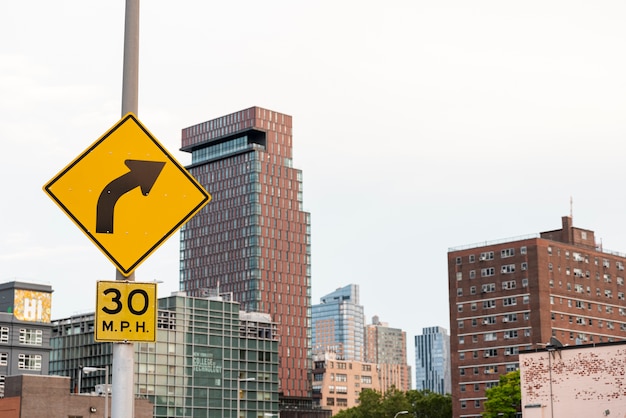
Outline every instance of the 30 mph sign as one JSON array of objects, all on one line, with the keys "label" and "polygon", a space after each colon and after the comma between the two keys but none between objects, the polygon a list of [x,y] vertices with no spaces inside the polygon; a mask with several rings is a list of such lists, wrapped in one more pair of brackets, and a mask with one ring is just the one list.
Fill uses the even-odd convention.
[{"label": "30 mph sign", "polygon": [[156,283],[147,283],[120,281],[98,281],[97,286],[97,293],[95,323],[95,341],[136,342],[156,342],[156,320],[157,312]]}]

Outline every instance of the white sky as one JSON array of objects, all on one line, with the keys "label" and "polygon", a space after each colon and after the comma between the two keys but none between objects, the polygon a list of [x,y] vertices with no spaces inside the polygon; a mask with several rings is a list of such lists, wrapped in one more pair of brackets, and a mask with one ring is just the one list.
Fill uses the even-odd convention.
[{"label": "white sky", "polygon": [[[413,337],[430,325],[449,327],[446,254],[449,247],[557,229],[574,197],[574,225],[594,230],[606,248],[626,252],[626,200],[623,186],[626,124],[626,3],[619,1],[351,1],[239,1],[225,2],[148,0],[141,3],[139,119],[185,165],[190,155],[179,152],[181,128],[255,105],[294,115],[294,166],[304,171],[304,206],[312,215],[313,304],[324,294],[349,283],[359,283],[368,321],[374,316],[406,331],[413,365]],[[5,2],[0,6],[0,167],[0,281],[21,280],[49,283],[54,288],[53,319],[95,309],[95,281],[115,279],[115,268],[42,191],[42,186],[120,118],[124,11],[124,1],[33,0]],[[178,235],[174,236],[136,270],[137,281],[161,280],[160,297],[178,289]]]}]

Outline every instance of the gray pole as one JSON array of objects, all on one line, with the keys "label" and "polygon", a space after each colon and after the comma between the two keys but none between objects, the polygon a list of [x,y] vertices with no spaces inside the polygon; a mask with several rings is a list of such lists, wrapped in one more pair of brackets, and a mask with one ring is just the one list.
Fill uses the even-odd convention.
[{"label": "gray pole", "polygon": [[[138,114],[138,70],[139,48],[139,0],[126,0],[125,19],[123,75],[122,102],[122,117],[129,112]],[[111,418],[134,418],[134,343],[113,343],[112,388]],[[116,280],[136,281],[134,273],[126,278],[116,269]]]}]

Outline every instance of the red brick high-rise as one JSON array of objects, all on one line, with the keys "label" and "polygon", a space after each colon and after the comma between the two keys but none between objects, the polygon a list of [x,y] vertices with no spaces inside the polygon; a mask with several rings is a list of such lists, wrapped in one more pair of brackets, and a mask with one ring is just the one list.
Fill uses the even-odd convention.
[{"label": "red brick high-rise", "polygon": [[477,244],[450,249],[448,255],[452,381],[453,417],[480,417],[484,409],[485,389],[497,385],[500,375],[519,368],[518,352],[525,349],[542,348],[554,337],[564,345],[584,344],[622,340],[626,337],[626,288],[624,284],[626,255],[605,250],[596,244],[593,231],[574,227],[570,216],[562,217],[562,228],[530,236]]},{"label": "red brick high-rise", "polygon": [[310,284],[310,214],[302,209],[302,172],[292,166],[292,117],[256,106],[183,129],[181,150],[192,153],[192,161],[187,169],[212,195],[213,200],[181,229],[180,247],[180,289],[192,296],[201,296],[216,288],[222,293],[229,293],[242,304],[243,310],[269,313],[279,327],[280,340],[279,349],[279,391],[284,399],[311,398],[311,346],[310,323],[311,317]]}]

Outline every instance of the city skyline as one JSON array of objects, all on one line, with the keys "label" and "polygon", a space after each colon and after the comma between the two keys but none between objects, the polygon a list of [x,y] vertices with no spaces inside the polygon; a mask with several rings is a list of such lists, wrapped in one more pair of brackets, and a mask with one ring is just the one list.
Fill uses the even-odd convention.
[{"label": "city skyline", "polygon": [[[302,169],[304,180],[304,210],[311,213],[312,261],[312,301],[346,283],[359,283],[366,319],[376,315],[413,337],[431,325],[449,329],[446,251],[451,247],[558,228],[558,217],[568,213],[572,196],[574,224],[593,229],[605,249],[626,250],[626,200],[620,188],[622,159],[618,147],[626,133],[626,84],[622,81],[626,60],[618,52],[625,34],[626,5],[616,1],[579,5],[563,1],[510,4],[491,2],[422,4],[406,1],[383,6],[368,2],[298,4],[282,1],[271,4],[206,4],[192,1],[173,7],[162,0],[142,3],[140,32],[139,119],[182,164],[189,164],[189,156],[178,150],[183,127],[255,105],[294,116],[294,165]],[[0,126],[3,198],[0,202],[0,280],[45,282],[53,287],[52,317],[57,318],[95,309],[95,281],[114,279],[115,268],[41,191],[43,184],[120,119],[124,4],[38,1],[5,4],[0,32],[6,41],[0,53],[0,108],[4,117]],[[137,281],[159,281],[159,298],[179,289],[179,249],[177,233],[139,267]]]}]

